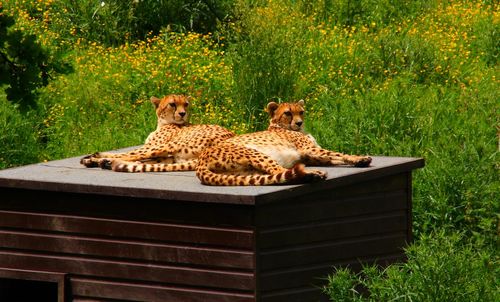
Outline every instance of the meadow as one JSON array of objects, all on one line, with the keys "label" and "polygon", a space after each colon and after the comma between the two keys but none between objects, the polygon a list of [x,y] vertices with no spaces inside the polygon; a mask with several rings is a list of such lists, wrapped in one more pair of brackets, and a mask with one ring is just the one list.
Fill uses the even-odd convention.
[{"label": "meadow", "polygon": [[[4,168],[141,144],[157,123],[148,97],[185,92],[193,97],[193,123],[219,123],[239,133],[266,128],[267,118],[263,110],[266,102],[304,99],[306,103],[306,128],[323,147],[345,153],[425,157],[427,166],[414,174],[414,209],[413,226],[415,242],[407,248],[408,262],[383,269],[368,265],[360,274],[346,268],[333,269],[323,291],[336,301],[500,301],[500,269],[498,252],[500,231],[500,76],[499,72],[500,32],[499,5],[497,1],[319,0],[148,1],[3,0],[3,13],[16,19],[13,29],[35,37],[50,58],[72,67],[64,72],[52,71],[48,84],[33,91],[36,105],[23,110],[0,90],[0,168]],[[369,295],[361,294],[360,288],[368,289]]]}]

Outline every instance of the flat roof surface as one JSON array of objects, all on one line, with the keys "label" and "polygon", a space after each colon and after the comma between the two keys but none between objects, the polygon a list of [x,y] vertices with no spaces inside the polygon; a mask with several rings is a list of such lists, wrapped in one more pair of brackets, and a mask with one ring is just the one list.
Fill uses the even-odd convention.
[{"label": "flat roof surface", "polygon": [[318,169],[328,172],[327,180],[313,183],[296,185],[260,186],[246,187],[241,186],[231,187],[202,185],[193,172],[176,172],[124,173],[96,168],[86,168],[79,163],[81,157],[76,157],[8,169],[0,170],[0,187],[79,193],[97,194],[143,198],[151,198],[169,200],[186,200],[200,202],[209,202],[253,205],[302,194],[351,184],[385,176],[397,174],[413,170],[424,166],[424,160],[420,158],[398,157],[383,157],[375,156],[370,167],[360,168],[343,166],[331,167],[308,167],[312,169]]}]

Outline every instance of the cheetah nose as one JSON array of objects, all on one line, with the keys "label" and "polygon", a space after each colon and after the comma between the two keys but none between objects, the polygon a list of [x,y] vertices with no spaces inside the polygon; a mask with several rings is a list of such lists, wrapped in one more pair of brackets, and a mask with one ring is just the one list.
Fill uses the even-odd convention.
[{"label": "cheetah nose", "polygon": [[183,117],[186,115],[186,112],[179,112],[179,114],[182,118]]},{"label": "cheetah nose", "polygon": [[300,127],[303,123],[303,121],[297,121],[295,124]]}]

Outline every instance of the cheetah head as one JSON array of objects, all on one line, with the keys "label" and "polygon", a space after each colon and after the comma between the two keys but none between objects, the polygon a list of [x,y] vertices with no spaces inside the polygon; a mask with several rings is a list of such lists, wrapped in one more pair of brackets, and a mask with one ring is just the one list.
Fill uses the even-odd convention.
[{"label": "cheetah head", "polygon": [[278,104],[274,102],[270,102],[267,106],[267,111],[271,118],[270,122],[270,126],[279,127],[290,130],[303,132],[303,130],[304,100],[299,101],[294,103],[284,103]]},{"label": "cheetah head", "polygon": [[158,127],[168,124],[175,124],[182,125],[188,123],[189,117],[189,109],[188,111],[189,101],[190,97],[183,95],[178,95],[173,94],[162,97],[164,98],[151,97],[151,102],[154,104],[158,120]]}]

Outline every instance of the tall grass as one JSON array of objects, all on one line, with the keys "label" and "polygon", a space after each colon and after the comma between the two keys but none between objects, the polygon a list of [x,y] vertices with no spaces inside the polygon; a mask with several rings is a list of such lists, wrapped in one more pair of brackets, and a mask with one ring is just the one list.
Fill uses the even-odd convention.
[{"label": "tall grass", "polygon": [[328,285],[324,287],[324,292],[330,297],[331,301],[432,301],[461,301],[465,302],[496,301],[500,300],[500,287],[497,281],[500,276],[499,264],[498,259],[489,250],[481,250],[476,246],[472,245],[459,235],[446,235],[443,231],[429,236],[423,236],[419,242],[407,249],[408,262],[391,266],[385,269],[374,266],[365,266],[361,273],[354,273],[347,268],[337,269],[335,275],[328,277]]},{"label": "tall grass", "polygon": [[23,114],[15,107],[19,105],[14,105],[7,101],[6,95],[1,92],[0,97],[0,169],[15,165],[19,165],[36,162],[40,161],[43,157],[43,149],[40,145],[41,141],[38,135],[38,131],[35,125],[38,118],[34,112]]}]

